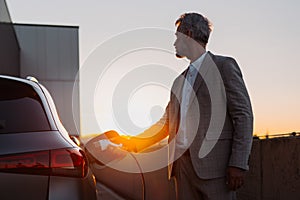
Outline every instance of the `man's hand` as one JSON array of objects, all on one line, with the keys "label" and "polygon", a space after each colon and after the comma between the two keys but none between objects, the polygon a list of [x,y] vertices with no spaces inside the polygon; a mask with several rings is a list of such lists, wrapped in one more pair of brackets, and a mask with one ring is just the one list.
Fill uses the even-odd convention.
[{"label": "man's hand", "polygon": [[245,171],[242,169],[235,167],[228,167],[227,170],[227,179],[226,183],[228,186],[230,190],[234,190],[234,191],[241,187],[244,183]]},{"label": "man's hand", "polygon": [[120,146],[122,146],[120,144],[116,144],[111,142],[108,138],[102,134],[90,140],[85,146],[86,151],[90,154],[98,161],[104,165],[106,165],[111,162],[115,160],[119,160],[124,158],[127,156],[128,152],[123,150]]},{"label": "man's hand", "polygon": [[116,144],[121,144],[121,148],[124,150],[131,152],[136,152],[136,139],[133,138],[135,137],[128,136],[124,136],[120,135],[115,131],[108,131],[104,133],[108,139],[112,142]]}]

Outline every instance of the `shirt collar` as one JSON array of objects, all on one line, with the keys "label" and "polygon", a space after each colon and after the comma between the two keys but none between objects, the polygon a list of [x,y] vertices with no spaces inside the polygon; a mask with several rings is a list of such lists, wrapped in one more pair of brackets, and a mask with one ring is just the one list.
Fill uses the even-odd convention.
[{"label": "shirt collar", "polygon": [[199,71],[201,65],[204,59],[206,54],[208,53],[206,52],[204,53],[197,59],[192,63],[189,65],[192,65],[194,67]]}]

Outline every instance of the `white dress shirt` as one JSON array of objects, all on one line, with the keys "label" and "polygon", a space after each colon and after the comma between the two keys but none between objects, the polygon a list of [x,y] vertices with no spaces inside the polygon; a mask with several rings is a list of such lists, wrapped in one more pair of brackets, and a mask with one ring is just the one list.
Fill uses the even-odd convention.
[{"label": "white dress shirt", "polygon": [[188,71],[186,76],[182,90],[182,97],[180,107],[180,122],[176,140],[176,145],[177,149],[185,151],[189,146],[187,145],[189,144],[186,129],[186,116],[189,105],[190,99],[193,91],[193,86],[195,82],[197,76],[206,54],[206,53],[202,54],[199,58],[189,65]]}]

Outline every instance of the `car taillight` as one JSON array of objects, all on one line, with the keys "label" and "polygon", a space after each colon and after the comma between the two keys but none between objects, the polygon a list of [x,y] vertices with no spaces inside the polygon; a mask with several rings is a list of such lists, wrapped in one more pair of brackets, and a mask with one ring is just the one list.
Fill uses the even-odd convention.
[{"label": "car taillight", "polygon": [[88,164],[85,157],[83,153],[80,149],[76,148],[69,148],[67,149],[59,149],[48,151],[34,152],[21,154],[1,156],[0,159],[0,172],[17,173],[31,174],[42,175],[67,176],[74,177],[85,177],[87,173],[88,168]]},{"label": "car taillight", "polygon": [[53,175],[69,176],[84,177],[86,176],[88,168],[88,164],[81,150],[80,150],[76,148],[72,149],[63,149],[53,150],[50,152],[51,158],[50,166],[52,174]]}]

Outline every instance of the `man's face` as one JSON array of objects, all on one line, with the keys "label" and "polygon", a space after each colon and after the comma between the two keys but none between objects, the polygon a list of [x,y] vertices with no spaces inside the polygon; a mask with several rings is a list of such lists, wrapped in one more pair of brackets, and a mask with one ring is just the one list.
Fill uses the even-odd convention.
[{"label": "man's face", "polygon": [[187,41],[188,37],[187,35],[186,37],[186,35],[182,33],[177,31],[175,34],[176,35],[176,39],[174,43],[175,50],[176,56],[176,57],[181,58],[186,57],[187,55],[188,50],[189,50]]}]

